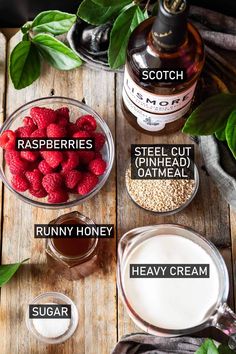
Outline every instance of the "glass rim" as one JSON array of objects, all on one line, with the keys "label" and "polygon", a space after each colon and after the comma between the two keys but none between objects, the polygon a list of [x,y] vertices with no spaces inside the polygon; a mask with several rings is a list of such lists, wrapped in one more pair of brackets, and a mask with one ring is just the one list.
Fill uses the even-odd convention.
[{"label": "glass rim", "polygon": [[62,209],[71,207],[76,206],[90,199],[97,194],[106,182],[111,172],[113,165],[114,161],[115,149],[112,134],[108,125],[104,119],[92,108],[86,104],[80,101],[75,99],[62,96],[51,96],[47,97],[43,97],[32,100],[22,105],[10,114],[10,116],[6,119],[4,121],[0,129],[0,136],[5,130],[10,129],[11,124],[19,118],[18,114],[23,110],[29,109],[32,105],[42,103],[49,101],[51,105],[54,102],[62,103],[66,103],[82,109],[86,111],[95,117],[103,131],[106,137],[109,153],[109,160],[107,163],[107,169],[98,183],[95,188],[86,195],[80,198],[65,202],[61,203],[53,204],[32,199],[13,189],[13,188],[7,179],[4,172],[3,167],[5,163],[5,159],[4,156],[2,157],[3,161],[0,165],[0,177],[7,188],[15,195],[21,200],[31,205],[47,209]]},{"label": "glass rim", "polygon": [[[64,342],[70,338],[74,333],[77,328],[79,320],[79,313],[77,307],[73,301],[66,295],[62,293],[51,291],[50,292],[46,292],[42,293],[37,296],[31,301],[28,303],[26,311],[25,316],[26,325],[28,329],[33,336],[40,341],[49,344],[59,344]],[[71,305],[71,322],[69,327],[67,331],[63,334],[55,338],[45,337],[39,333],[38,333],[33,324],[33,319],[29,319],[29,305],[38,303],[41,299],[45,299],[50,297],[53,297],[62,301],[67,304]]]},{"label": "glass rim", "polygon": [[[125,307],[130,317],[137,326],[146,332],[151,333],[155,335],[160,335],[168,337],[175,336],[185,335],[199,331],[214,324],[214,322],[220,310],[227,300],[229,291],[229,278],[227,268],[224,260],[218,249],[216,247],[211,241],[207,239],[192,228],[183,225],[172,223],[164,223],[160,224],[138,227],[128,231],[123,235],[119,241],[118,247],[117,258],[117,282],[118,292],[123,304]],[[132,307],[129,303],[124,290],[122,277],[123,277],[121,269],[122,256],[123,252],[121,248],[122,248],[122,243],[129,233],[134,232],[134,238],[137,236],[142,237],[146,233],[150,231],[160,227],[169,228],[177,228],[181,230],[185,230],[189,232],[193,235],[193,238],[199,239],[206,244],[208,248],[212,251],[219,264],[216,264],[218,272],[220,268],[224,274],[223,278],[224,286],[221,294],[219,291],[219,297],[216,308],[211,313],[206,320],[198,325],[192,327],[181,329],[172,329],[162,328],[151,324],[141,318]],[[186,236],[181,236],[186,238]]]}]

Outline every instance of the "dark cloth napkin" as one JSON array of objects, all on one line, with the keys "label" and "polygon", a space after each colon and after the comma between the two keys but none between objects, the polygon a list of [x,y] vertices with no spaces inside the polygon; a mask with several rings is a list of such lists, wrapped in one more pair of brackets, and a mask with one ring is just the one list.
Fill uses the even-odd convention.
[{"label": "dark cloth napkin", "polygon": [[130,334],[123,337],[121,339],[117,344],[111,354],[167,354],[192,354],[196,352],[199,347],[205,340],[201,338],[183,337],[168,338],[158,337],[153,335],[142,333],[136,333],[134,334]]},{"label": "dark cloth napkin", "polygon": [[201,151],[205,164],[207,171],[214,181],[222,195],[231,206],[236,210],[236,162],[233,156],[227,146],[223,143],[218,141],[212,136],[202,136],[198,138]]}]

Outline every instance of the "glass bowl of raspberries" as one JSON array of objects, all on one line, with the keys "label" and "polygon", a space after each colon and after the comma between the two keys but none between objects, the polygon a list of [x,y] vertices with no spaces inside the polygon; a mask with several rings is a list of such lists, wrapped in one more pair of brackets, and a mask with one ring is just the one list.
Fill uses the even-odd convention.
[{"label": "glass bowl of raspberries", "polygon": [[[103,186],[108,178],[112,168],[114,157],[114,144],[111,132],[105,121],[87,105],[74,99],[53,96],[49,98],[43,98],[32,101],[20,107],[5,121],[0,131],[0,146],[3,150],[3,157],[0,169],[0,176],[6,186],[22,200],[34,206],[46,208],[62,208],[75,206],[94,196]],[[16,138],[51,138],[55,139],[72,138],[88,139],[93,138],[95,150],[66,150],[40,151],[42,150],[20,151],[16,150]]]}]

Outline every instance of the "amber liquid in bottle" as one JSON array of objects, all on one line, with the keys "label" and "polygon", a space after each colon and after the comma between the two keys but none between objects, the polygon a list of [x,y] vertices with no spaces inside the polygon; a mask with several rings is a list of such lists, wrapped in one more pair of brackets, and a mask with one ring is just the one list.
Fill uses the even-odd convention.
[{"label": "amber liquid in bottle", "polygon": [[[205,58],[203,42],[198,31],[191,23],[187,23],[187,15],[188,11],[186,0],[159,0],[159,9],[157,18],[153,17],[146,20],[139,25],[131,35],[128,45],[127,52],[122,103],[122,109],[125,117],[132,126],[142,132],[147,134],[156,135],[169,134],[178,131],[184,125],[184,119],[189,113],[197,81],[203,67]],[[181,69],[185,71],[186,75],[184,82],[175,83],[173,82],[154,82],[145,83],[140,80],[140,68],[170,70]]]}]

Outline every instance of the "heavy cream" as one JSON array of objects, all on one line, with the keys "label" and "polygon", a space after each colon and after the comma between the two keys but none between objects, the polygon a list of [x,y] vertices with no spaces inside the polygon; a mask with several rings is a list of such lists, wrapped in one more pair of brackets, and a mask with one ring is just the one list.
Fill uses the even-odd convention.
[{"label": "heavy cream", "polygon": [[[212,258],[202,247],[190,240],[181,236],[167,235],[159,235],[150,238],[144,241],[132,250],[125,263],[123,274],[123,282],[125,294],[129,303],[134,311],[144,320],[150,324],[165,329],[173,329],[177,330],[190,328],[199,325],[207,319],[217,304],[220,285],[218,270]],[[130,278],[130,264],[209,264],[210,276],[207,278]]]}]

